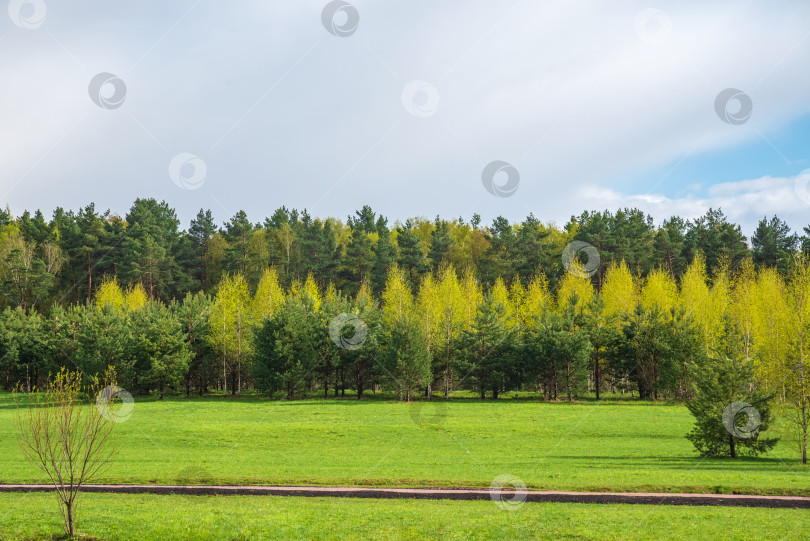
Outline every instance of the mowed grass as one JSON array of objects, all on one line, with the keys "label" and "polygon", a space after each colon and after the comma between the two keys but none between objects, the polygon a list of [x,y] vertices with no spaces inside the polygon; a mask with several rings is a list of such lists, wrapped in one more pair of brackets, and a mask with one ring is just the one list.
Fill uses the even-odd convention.
[{"label": "mowed grass", "polygon": [[[408,404],[378,399],[274,401],[251,398],[171,398],[164,401],[137,397],[132,417],[115,427],[119,450],[115,459],[96,481],[110,483],[389,485],[394,486],[488,486],[498,474],[516,475],[531,488],[571,490],[726,492],[810,495],[810,467],[800,465],[796,451],[782,444],[765,457],[753,459],[700,459],[685,436],[694,421],[683,405],[610,401],[567,404],[505,398],[493,402],[465,399]],[[46,482],[45,477],[25,460],[18,444],[15,407],[10,393],[0,395],[0,482]]]},{"label": "mowed grass", "polygon": [[[810,526],[810,513],[799,510],[668,506],[528,503],[513,511],[502,510],[490,501],[445,501],[237,496],[226,497],[83,494],[80,499],[78,530],[84,539],[158,540],[175,539],[335,539],[399,540],[404,539],[652,539],[806,539]],[[0,494],[0,539],[50,539],[62,529],[61,519],[52,494]]]}]

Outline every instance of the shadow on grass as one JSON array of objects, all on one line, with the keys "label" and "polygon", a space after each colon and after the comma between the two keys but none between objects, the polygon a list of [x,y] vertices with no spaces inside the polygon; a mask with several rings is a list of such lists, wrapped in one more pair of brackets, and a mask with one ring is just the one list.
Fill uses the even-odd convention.
[{"label": "shadow on grass", "polygon": [[[741,473],[750,473],[753,465],[756,472],[783,472],[801,464],[799,459],[790,459],[767,457],[713,457],[705,458],[698,456],[683,457],[671,456],[594,456],[572,455],[555,455],[550,459],[562,462],[573,461],[579,464],[579,469],[594,468],[603,468],[607,469],[635,467],[649,467],[661,470],[712,471],[724,472],[737,471]],[[810,481],[810,467],[807,472]]]},{"label": "shadow on grass", "polygon": [[[335,396],[331,394],[325,399],[322,392],[302,393],[289,400],[278,392],[274,395],[265,395],[251,389],[240,396],[233,395],[229,392],[220,392],[216,391],[201,395],[194,393],[187,396],[183,393],[167,394],[162,401],[156,394],[134,395],[137,402],[143,403],[178,402],[203,403],[226,402],[233,404],[269,403],[288,404],[309,404],[315,402],[321,404],[356,404],[400,402],[398,393],[386,391],[378,392],[366,392],[359,400],[355,391],[348,391],[343,395]],[[681,406],[679,402],[651,401],[619,394],[603,394],[598,400],[593,396],[578,397],[572,401],[561,399],[556,401],[543,399],[541,394],[525,392],[517,392],[505,393],[497,399],[487,398],[481,399],[478,394],[470,391],[456,391],[450,395],[449,402],[493,404],[512,404],[516,403],[535,404],[578,405],[595,405],[599,404],[647,406]],[[0,392],[0,409],[16,409],[12,392]],[[449,400],[441,394],[433,394],[433,401]],[[426,396],[415,397],[413,401],[427,401]]]}]

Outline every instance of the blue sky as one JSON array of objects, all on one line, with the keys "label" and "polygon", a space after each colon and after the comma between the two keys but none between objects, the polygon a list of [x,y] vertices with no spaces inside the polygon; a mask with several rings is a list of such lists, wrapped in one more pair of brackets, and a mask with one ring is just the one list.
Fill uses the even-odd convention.
[{"label": "blue sky", "polygon": [[[200,207],[211,208],[220,222],[243,208],[257,222],[282,205],[342,219],[367,203],[393,220],[416,216],[470,217],[477,211],[486,222],[499,214],[518,221],[532,211],[539,219],[561,223],[584,210],[639,206],[659,222],[674,213],[691,219],[718,205],[749,234],[760,217],[777,213],[798,230],[810,223],[810,193],[805,172],[810,166],[810,4],[803,2],[720,1],[705,5],[680,2],[502,2],[359,1],[334,6],[337,29],[356,14],[360,22],[345,36],[332,35],[321,18],[329,3],[320,0],[250,1],[228,4],[208,0],[144,1],[127,5],[95,0],[77,0],[67,5],[47,0],[11,0],[8,17],[0,17],[0,119],[0,202],[18,213],[25,209],[77,208],[90,201],[123,215],[135,197],[157,197],[174,206],[185,227]],[[482,186],[482,170],[495,159],[510,163],[520,175],[519,187],[511,197],[494,196]],[[728,88],[739,89],[753,103],[750,118],[736,125],[723,121],[715,109],[716,96]],[[109,84],[92,98],[88,85],[100,73],[111,73],[126,86],[126,95],[117,97]],[[737,100],[724,110],[736,115]]]}]

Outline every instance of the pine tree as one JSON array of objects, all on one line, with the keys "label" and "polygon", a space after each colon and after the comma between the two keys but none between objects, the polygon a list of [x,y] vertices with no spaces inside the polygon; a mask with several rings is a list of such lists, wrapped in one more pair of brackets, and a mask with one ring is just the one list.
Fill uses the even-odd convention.
[{"label": "pine tree", "polygon": [[391,241],[390,231],[389,230],[385,218],[381,217],[377,219],[377,242],[374,248],[374,262],[371,274],[371,284],[374,294],[379,294],[384,289],[388,274],[395,261],[396,251],[394,246]]},{"label": "pine tree", "polygon": [[430,382],[431,378],[430,355],[425,344],[425,338],[419,325],[413,318],[397,319],[393,324],[385,328],[379,355],[381,361],[399,388],[401,399],[409,403],[416,393]]},{"label": "pine tree", "polygon": [[414,224],[409,219],[405,226],[397,228],[397,239],[398,255],[397,262],[400,268],[406,272],[411,283],[413,284],[417,283],[418,279],[428,268],[425,256],[421,244],[414,228]]},{"label": "pine tree", "polygon": [[506,324],[506,308],[501,304],[496,302],[491,294],[487,294],[479,305],[471,327],[462,331],[457,341],[456,369],[459,375],[458,385],[478,390],[482,399],[486,396],[486,391],[491,391],[493,398],[497,399],[501,390],[515,374],[514,333]]},{"label": "pine tree", "polygon": [[716,353],[703,365],[694,365],[691,370],[694,381],[694,397],[685,403],[695,419],[695,425],[687,437],[702,456],[729,456],[748,455],[755,456],[766,452],[776,445],[778,438],[770,438],[763,436],[770,426],[771,416],[769,403],[774,394],[761,390],[754,381],[754,367],[752,361],[741,356],[737,352],[727,351],[732,354]]},{"label": "pine tree", "polygon": [[434,229],[431,236],[430,247],[428,254],[428,258],[433,272],[438,272],[440,268],[447,258],[455,243],[454,239],[450,235],[448,222],[440,219],[437,215],[434,225]]},{"label": "pine tree", "polygon": [[795,252],[799,240],[796,234],[791,233],[791,226],[774,215],[770,221],[765,217],[760,221],[751,239],[753,261],[760,265],[768,265],[777,269],[783,273],[787,271],[789,265],[791,254]]},{"label": "pine tree", "polygon": [[[587,333],[590,344],[589,364],[593,379],[596,398],[599,401],[603,380],[603,375],[607,368],[609,353],[621,337],[617,326],[620,319],[618,313],[608,314],[601,294],[597,294],[591,300],[581,319],[582,330]],[[610,282],[609,273],[605,284]]]},{"label": "pine tree", "polygon": [[217,229],[211,210],[205,211],[201,208],[195,219],[191,220],[188,235],[196,248],[196,256],[193,261],[193,265],[192,276],[198,280],[203,291],[209,292],[213,284],[208,266],[208,259],[209,243]]}]

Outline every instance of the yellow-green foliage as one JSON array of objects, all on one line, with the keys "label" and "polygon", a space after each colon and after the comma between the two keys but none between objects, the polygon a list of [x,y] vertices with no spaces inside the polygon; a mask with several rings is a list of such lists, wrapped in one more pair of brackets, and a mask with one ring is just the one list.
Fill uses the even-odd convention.
[{"label": "yellow-green foliage", "polygon": [[120,310],[125,302],[124,294],[115,278],[110,279],[105,279],[100,286],[96,289],[94,299],[95,306],[100,309],[104,307],[111,307],[116,310]]},{"label": "yellow-green foliage", "polygon": [[503,280],[499,276],[490,291],[494,304],[499,304],[506,308],[509,302],[509,292]]},{"label": "yellow-green foliage", "polygon": [[774,269],[763,269],[758,273],[756,286],[758,291],[755,300],[755,340],[757,355],[757,363],[764,378],[772,385],[777,384],[780,378],[780,368],[789,348],[790,334],[790,318],[784,281]]},{"label": "yellow-green foliage", "polygon": [[545,275],[534,276],[526,291],[525,302],[524,302],[526,318],[525,325],[532,328],[536,323],[534,316],[539,316],[546,310],[552,310],[554,306],[554,299],[548,289],[548,282]]},{"label": "yellow-green foliage", "polygon": [[442,309],[440,299],[440,290],[434,279],[433,274],[429,273],[423,277],[417,296],[416,303],[416,310],[425,339],[428,351],[432,353],[432,345],[440,339],[442,327]]},{"label": "yellow-green foliage", "polygon": [[247,334],[250,328],[255,324],[251,307],[252,301],[246,280],[240,275],[225,275],[220,282],[217,294],[215,298],[210,318],[210,327],[214,344],[225,357],[232,358],[237,358],[244,355],[248,348],[249,342]]},{"label": "yellow-green foliage", "polygon": [[439,324],[442,347],[446,350],[450,348],[453,340],[464,326],[465,318],[465,308],[462,290],[456,273],[453,267],[448,265],[439,273],[438,296],[441,320]]},{"label": "yellow-green foliage", "polygon": [[410,284],[409,284],[405,273],[397,265],[393,265],[389,271],[385,289],[382,295],[382,312],[384,321],[392,323],[410,318],[412,314],[414,302]]},{"label": "yellow-green foliage", "polygon": [[273,316],[283,304],[285,299],[284,292],[280,285],[277,272],[275,268],[270,268],[264,270],[259,282],[253,299],[251,304],[253,320],[261,321],[265,318],[272,318]]},{"label": "yellow-green foliage", "polygon": [[689,266],[681,279],[680,301],[687,312],[695,321],[697,328],[705,339],[711,334],[710,324],[712,324],[711,309],[709,302],[710,290],[707,284],[707,278],[705,266],[705,261],[699,253]]},{"label": "yellow-green foliage", "polygon": [[478,307],[484,297],[479,283],[473,271],[469,267],[462,276],[461,287],[464,309],[464,326],[466,330],[471,329],[477,313]]},{"label": "yellow-green foliage", "polygon": [[320,291],[314,278],[312,274],[313,273],[309,273],[305,282],[303,286],[303,292],[308,298],[312,300],[314,308],[317,312],[320,308],[321,300],[322,302]]},{"label": "yellow-green foliage", "polygon": [[721,348],[724,337],[724,326],[723,322],[724,318],[728,313],[731,302],[731,284],[727,270],[724,266],[716,275],[712,284],[703,314],[706,333],[707,347],[711,350]]},{"label": "yellow-green foliage", "polygon": [[124,296],[124,304],[128,310],[136,310],[144,307],[149,300],[149,298],[142,284],[139,282],[128,288]]},{"label": "yellow-green foliage", "polygon": [[751,359],[754,355],[755,338],[757,333],[758,318],[757,313],[757,301],[758,293],[756,273],[753,264],[750,260],[745,260],[742,265],[738,274],[735,278],[728,311],[731,318],[735,323],[742,336],[744,356]]},{"label": "yellow-green foliage", "polygon": [[577,260],[571,261],[572,268],[570,272],[566,272],[560,284],[557,295],[557,308],[562,309],[568,305],[570,299],[573,295],[577,295],[577,308],[581,308],[587,305],[593,296],[594,292],[593,285],[584,268]]},{"label": "yellow-green foliage", "polygon": [[669,273],[661,269],[656,269],[647,276],[641,289],[640,296],[640,301],[643,307],[650,309],[657,306],[664,313],[669,313],[679,302],[679,295],[677,285]]},{"label": "yellow-green foliage", "polygon": [[621,316],[632,313],[638,303],[638,296],[637,289],[630,271],[624,261],[618,264],[613,263],[607,270],[601,291],[601,295],[605,303],[605,315],[617,315],[617,320],[621,320]]},{"label": "yellow-green foliage", "polygon": [[507,312],[508,324],[515,328],[519,337],[528,325],[528,320],[532,319],[527,310],[526,300],[527,292],[519,280],[515,280],[511,285],[507,302],[506,307]]}]

